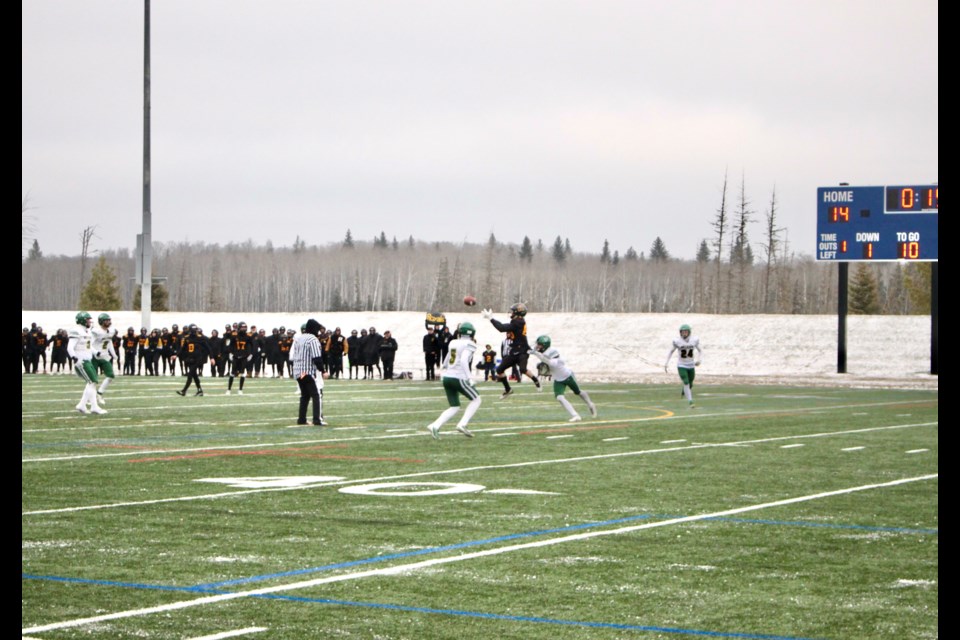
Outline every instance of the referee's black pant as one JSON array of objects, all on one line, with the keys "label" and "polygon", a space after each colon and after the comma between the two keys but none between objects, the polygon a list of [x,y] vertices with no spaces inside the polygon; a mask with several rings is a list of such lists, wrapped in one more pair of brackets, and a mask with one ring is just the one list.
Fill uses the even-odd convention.
[{"label": "referee's black pant", "polygon": [[301,395],[299,402],[298,424],[306,424],[307,407],[313,399],[313,424],[318,426],[321,422],[321,392],[318,388],[314,376],[308,375],[304,375],[297,379]]}]

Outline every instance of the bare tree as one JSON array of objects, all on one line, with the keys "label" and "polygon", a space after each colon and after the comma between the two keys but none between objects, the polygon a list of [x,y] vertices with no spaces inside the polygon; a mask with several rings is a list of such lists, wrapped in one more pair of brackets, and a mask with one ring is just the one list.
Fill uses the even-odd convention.
[{"label": "bare tree", "polygon": [[729,223],[726,200],[727,195],[728,179],[727,172],[725,171],[722,188],[721,197],[721,203],[717,211],[712,225],[715,233],[714,246],[716,266],[716,281],[714,289],[715,293],[715,298],[714,313],[721,313],[721,298],[719,294],[722,280],[722,255],[724,247],[724,239]]},{"label": "bare tree", "polygon": [[36,231],[35,220],[34,216],[27,213],[34,208],[29,205],[29,193],[23,196],[21,209],[22,219],[22,240],[21,257],[23,260],[23,253],[24,249],[27,245],[29,240],[33,238],[33,235]]},{"label": "bare tree", "polygon": [[771,281],[778,258],[778,253],[780,246],[780,236],[782,229],[778,227],[776,218],[777,212],[776,190],[774,186],[771,196],[769,207],[766,213],[765,226],[765,242],[761,245],[765,253],[766,260],[764,273],[763,296],[763,310],[768,313],[773,310],[773,299],[771,288]]},{"label": "bare tree", "polygon": [[82,290],[84,285],[86,272],[87,263],[90,253],[90,245],[95,235],[97,225],[93,225],[84,228],[81,233],[81,239],[82,247],[80,259],[80,289]]}]

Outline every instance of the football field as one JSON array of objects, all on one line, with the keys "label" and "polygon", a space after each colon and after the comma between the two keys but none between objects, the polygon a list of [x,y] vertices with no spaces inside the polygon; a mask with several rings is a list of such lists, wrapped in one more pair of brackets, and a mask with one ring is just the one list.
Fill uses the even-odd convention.
[{"label": "football field", "polygon": [[585,384],[600,413],[592,419],[580,399],[567,395],[584,420],[573,424],[549,391],[538,393],[527,382],[502,401],[500,385],[478,383],[484,402],[470,426],[476,438],[456,434],[454,418],[435,441],[424,428],[447,406],[439,383],[328,380],[323,403],[329,427],[296,427],[297,386],[291,380],[249,379],[244,395],[224,396],[225,380],[204,378],[206,397],[177,396],[183,377],[119,377],[107,391],[107,416],[79,415],[74,409],[83,385],[74,376],[23,376],[22,383],[22,636],[34,638],[268,639],[283,638],[516,638],[938,638],[938,391],[705,385],[695,387],[697,407],[690,410],[676,385]]}]

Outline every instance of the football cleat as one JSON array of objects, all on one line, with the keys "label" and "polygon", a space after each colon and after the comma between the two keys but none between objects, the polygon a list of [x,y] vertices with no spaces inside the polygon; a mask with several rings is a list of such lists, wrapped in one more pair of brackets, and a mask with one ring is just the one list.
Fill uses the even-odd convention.
[{"label": "football cleat", "polygon": [[439,439],[440,435],[439,434],[439,426],[431,424],[427,428],[431,435],[435,439]]},{"label": "football cleat", "polygon": [[85,405],[81,403],[82,404],[79,404],[75,407],[76,411],[77,411],[82,414],[86,414],[89,413]]},{"label": "football cleat", "polygon": [[185,391],[181,390],[176,390],[176,393],[182,397],[185,396]]},{"label": "football cleat", "polygon": [[501,394],[500,399],[504,399],[513,394],[513,390],[512,389],[508,389]]},{"label": "football cleat", "polygon": [[91,413],[96,414],[104,415],[108,413],[106,410],[101,408],[97,406],[93,406],[90,411]]},{"label": "football cleat", "polygon": [[99,403],[101,403],[105,404],[105,399],[102,391],[98,390],[97,393],[97,398]]},{"label": "football cleat", "polygon": [[225,395],[231,395],[231,391],[232,390],[228,389],[225,391]]},{"label": "football cleat", "polygon": [[203,396],[204,394],[203,390],[201,389],[196,392],[195,396]]},{"label": "football cleat", "polygon": [[591,402],[588,405],[589,410],[592,417],[596,417],[597,415],[597,409],[595,404]]},{"label": "football cleat", "polygon": [[242,389],[237,391],[238,395],[243,395],[243,391]]},{"label": "football cleat", "polygon": [[459,424],[456,428],[457,431],[463,435],[470,438],[474,437],[474,434],[467,427]]},{"label": "football cleat", "polygon": [[582,420],[581,416],[577,415],[575,415],[569,419],[569,422],[573,423],[574,422],[579,422]]},{"label": "football cleat", "polygon": [[312,422],[314,426],[327,426],[328,424],[322,417],[320,420]]}]

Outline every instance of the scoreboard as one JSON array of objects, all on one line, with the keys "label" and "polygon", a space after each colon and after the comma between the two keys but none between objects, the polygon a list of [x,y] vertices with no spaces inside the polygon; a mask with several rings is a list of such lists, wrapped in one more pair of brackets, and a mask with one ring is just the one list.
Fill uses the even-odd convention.
[{"label": "scoreboard", "polygon": [[892,261],[897,260],[938,261],[938,185],[919,185],[853,187],[849,186],[821,187],[817,189],[817,260],[845,262],[858,261]]}]

